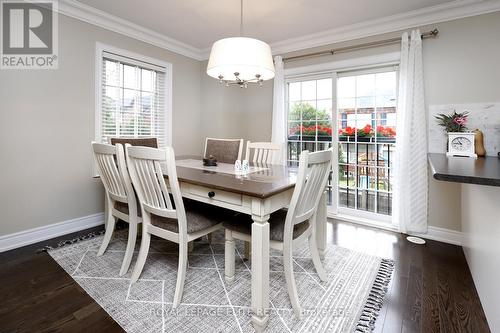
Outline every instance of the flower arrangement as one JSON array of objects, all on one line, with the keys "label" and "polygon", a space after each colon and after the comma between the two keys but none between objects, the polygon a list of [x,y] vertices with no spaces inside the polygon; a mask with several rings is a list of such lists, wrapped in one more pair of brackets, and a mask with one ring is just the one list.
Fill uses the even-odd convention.
[{"label": "flower arrangement", "polygon": [[[356,133],[358,137],[372,137],[376,135],[378,137],[384,137],[393,138],[396,136],[396,132],[392,127],[377,126],[375,130],[371,125],[368,124],[360,129],[348,126],[345,128],[338,131],[339,136],[345,136],[352,137],[356,135]],[[292,135],[315,136],[317,132],[318,136],[332,136],[332,128],[328,126],[323,125],[319,125],[305,126],[299,125],[291,128],[290,127],[289,134]]]},{"label": "flower arrangement", "polygon": [[339,135],[342,136],[355,136],[356,132],[357,134],[357,129],[353,127],[348,126],[344,129],[340,129],[339,131]]},{"label": "flower arrangement", "polygon": [[375,131],[371,125],[367,124],[367,125],[359,129],[348,126],[344,129],[339,129],[339,136],[347,136],[351,137],[357,134],[359,138],[360,137],[372,137],[376,134],[377,137],[387,137],[392,138],[396,136],[396,132],[392,127],[377,126]]},{"label": "flower arrangement", "polygon": [[468,112],[457,113],[455,110],[451,115],[439,114],[434,117],[438,120],[438,125],[444,127],[445,132],[463,132],[467,130],[466,124],[468,116]]},{"label": "flower arrangement", "polygon": [[393,128],[389,127],[377,126],[376,132],[377,130],[377,136],[382,137],[394,137],[396,136],[396,132]]},{"label": "flower arrangement", "polygon": [[357,130],[358,137],[371,137],[373,134],[373,130],[371,125],[368,124],[362,128]]},{"label": "flower arrangement", "polygon": [[306,135],[316,135],[316,131],[317,132],[319,136],[330,136],[332,135],[332,131],[331,127],[326,126],[322,125],[314,125],[305,127],[305,126],[300,125],[290,129],[290,135],[301,135],[299,134]]}]

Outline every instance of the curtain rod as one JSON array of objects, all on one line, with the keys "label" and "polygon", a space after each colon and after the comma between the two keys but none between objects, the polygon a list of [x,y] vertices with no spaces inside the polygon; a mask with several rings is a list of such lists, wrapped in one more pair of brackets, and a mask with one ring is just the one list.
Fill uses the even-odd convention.
[{"label": "curtain rod", "polygon": [[[283,58],[283,61],[292,61],[309,58],[330,55],[352,51],[365,49],[375,47],[396,44],[401,42],[401,37],[371,42],[363,43],[361,44],[323,51],[316,52],[302,55],[294,56]],[[421,38],[423,39],[436,37],[439,33],[438,29],[435,29],[421,34]]]}]

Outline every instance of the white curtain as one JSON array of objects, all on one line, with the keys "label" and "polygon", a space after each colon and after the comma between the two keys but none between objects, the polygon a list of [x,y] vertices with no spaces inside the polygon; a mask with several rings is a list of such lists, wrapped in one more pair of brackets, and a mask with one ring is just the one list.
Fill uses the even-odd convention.
[{"label": "white curtain", "polygon": [[403,34],[402,39],[397,116],[397,128],[395,168],[393,212],[393,223],[399,226],[399,230],[404,233],[427,233],[428,192],[427,145],[427,119],[424,98],[424,90],[422,56],[422,43],[420,30],[413,30],[409,39],[408,33]]},{"label": "white curtain", "polygon": [[286,123],[285,100],[284,64],[281,56],[274,56],[275,74],[274,80],[273,101],[272,130],[272,135],[271,142],[282,144],[282,155],[280,158],[280,163],[285,163],[286,157]]}]

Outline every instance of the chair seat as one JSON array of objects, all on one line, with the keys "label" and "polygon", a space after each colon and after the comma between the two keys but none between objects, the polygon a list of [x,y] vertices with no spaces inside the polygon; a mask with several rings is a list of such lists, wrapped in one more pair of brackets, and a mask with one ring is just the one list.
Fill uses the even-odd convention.
[{"label": "chair seat", "polygon": [[[187,233],[192,233],[206,229],[221,223],[234,215],[232,211],[206,204],[191,200],[184,199],[184,203],[187,222]],[[151,224],[160,228],[177,233],[179,232],[178,223],[177,219],[172,219],[151,214]]]},{"label": "chair seat", "polygon": [[[129,211],[128,204],[126,203],[116,201],[114,207],[118,211],[127,215],[129,215]],[[142,217],[142,210],[141,212],[139,201],[137,201],[137,208],[138,216],[141,217]]]},{"label": "chair seat", "polygon": [[[284,230],[285,222],[287,211],[281,210],[271,214],[269,221],[270,227],[270,239],[276,241],[283,241],[284,237]],[[229,220],[224,222],[223,225],[226,229],[244,234],[251,235],[251,225],[253,221],[249,215],[245,215],[241,214]],[[294,239],[300,236],[308,229],[309,225],[309,221],[307,220],[294,226],[293,235]]]}]

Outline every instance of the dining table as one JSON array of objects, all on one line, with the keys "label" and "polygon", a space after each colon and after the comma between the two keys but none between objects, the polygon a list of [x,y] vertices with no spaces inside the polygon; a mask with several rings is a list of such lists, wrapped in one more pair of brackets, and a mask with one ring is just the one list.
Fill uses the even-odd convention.
[{"label": "dining table", "polygon": [[[270,227],[268,221],[271,213],[288,207],[294,190],[298,169],[297,165],[285,165],[251,164],[246,172],[237,172],[233,164],[220,163],[216,166],[204,166],[201,157],[193,156],[176,156],[176,163],[177,176],[183,197],[220,207],[244,214],[250,215],[253,221],[251,229],[251,296],[252,322],[256,331],[260,332],[264,330],[269,319],[269,293]],[[326,191],[322,195],[316,218],[316,237],[320,254],[323,258],[326,245],[326,222],[327,204]],[[165,170],[164,176],[168,177]]]}]

